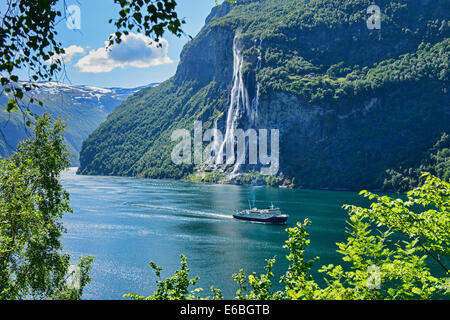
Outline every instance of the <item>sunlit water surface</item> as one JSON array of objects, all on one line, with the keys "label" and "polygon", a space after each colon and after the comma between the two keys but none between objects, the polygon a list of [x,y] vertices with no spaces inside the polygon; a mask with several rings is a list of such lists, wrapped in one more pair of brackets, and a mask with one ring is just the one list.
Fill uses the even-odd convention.
[{"label": "sunlit water surface", "polygon": [[96,258],[91,273],[94,280],[85,288],[84,299],[121,299],[124,293],[133,292],[148,295],[154,293],[156,277],[148,264],[151,260],[164,268],[163,276],[171,275],[179,266],[180,254],[187,255],[192,276],[201,276],[197,286],[204,288],[204,295],[208,295],[211,284],[223,290],[225,298],[233,298],[237,288],[231,276],[242,268],[247,272],[263,273],[266,259],[277,256],[275,271],[278,276],[287,268],[286,251],[282,246],[287,238],[286,227],[238,221],[231,217],[234,211],[248,207],[249,200],[257,207],[266,207],[273,203],[290,216],[287,226],[294,226],[296,222],[309,218],[313,223],[309,229],[311,240],[307,257],[320,256],[317,267],[324,264],[341,262],[335,243],[344,240],[347,214],[341,207],[344,203],[361,205],[366,204],[364,199],[352,192],[297,190],[227,185],[198,184],[175,181],[117,177],[77,176],[73,167],[62,175],[62,183],[69,192],[74,213],[63,217],[67,232],[63,239],[65,250],[74,256],[91,255]]}]

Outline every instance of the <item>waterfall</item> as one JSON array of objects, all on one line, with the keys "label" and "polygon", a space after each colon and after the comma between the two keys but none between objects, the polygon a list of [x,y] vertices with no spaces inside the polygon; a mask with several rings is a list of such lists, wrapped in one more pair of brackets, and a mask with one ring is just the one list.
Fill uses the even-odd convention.
[{"label": "waterfall", "polygon": [[[241,52],[240,43],[238,39],[240,32],[237,32],[234,38],[233,45],[233,55],[234,59],[233,72],[233,85],[231,90],[230,101],[227,113],[226,128],[225,136],[222,144],[219,150],[217,160],[216,158],[216,163],[223,164],[224,151],[226,144],[234,142],[234,134],[237,127],[237,121],[244,106],[248,108],[249,103],[248,94],[244,84],[242,72],[243,60]],[[234,159],[230,159],[230,164],[234,163]]]},{"label": "waterfall", "polygon": [[[252,98],[251,109],[249,115],[249,124],[252,128],[255,124],[259,114],[259,102],[260,86],[261,86],[259,82],[257,82],[256,85],[255,95],[253,99]],[[262,43],[262,39],[260,39],[259,42],[259,51],[257,59],[257,70],[260,70],[262,66],[262,54],[261,49]]]},{"label": "waterfall", "polygon": [[[216,163],[221,165],[223,162],[225,148],[234,147],[234,140],[235,130],[237,129],[238,121],[245,110],[248,121],[248,127],[251,128],[255,125],[258,115],[259,103],[259,95],[260,85],[258,82],[255,89],[255,97],[250,101],[249,95],[243,79],[243,73],[242,71],[244,62],[242,54],[242,45],[239,39],[240,32],[237,32],[234,38],[233,45],[233,72],[232,87],[230,95],[230,101],[227,113],[225,136],[217,154]],[[235,163],[233,170],[234,174],[239,167],[238,161],[235,156],[234,158],[226,159],[226,164],[229,165]],[[258,70],[261,66],[261,55],[258,56]]]},{"label": "waterfall", "polygon": [[260,84],[258,81],[256,85],[255,96],[252,100],[251,104],[251,108],[248,112],[249,118],[249,127],[254,127],[254,126],[259,115],[259,100],[260,88]]}]

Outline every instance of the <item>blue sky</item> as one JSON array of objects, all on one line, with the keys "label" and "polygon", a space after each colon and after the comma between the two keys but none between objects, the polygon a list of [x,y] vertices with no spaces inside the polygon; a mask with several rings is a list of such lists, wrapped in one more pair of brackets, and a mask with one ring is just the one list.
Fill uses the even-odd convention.
[{"label": "blue sky", "polygon": [[[184,36],[180,38],[167,33],[164,38],[162,49],[152,48],[142,44],[148,43],[143,35],[132,34],[128,37],[122,46],[112,50],[108,53],[104,50],[105,42],[110,34],[115,31],[114,26],[108,23],[109,19],[118,16],[119,7],[111,0],[66,0],[68,5],[79,5],[81,15],[81,27],[79,31],[71,30],[66,26],[66,22],[62,22],[57,26],[58,38],[68,54],[64,58],[68,80],[62,81],[71,84],[105,87],[134,87],[167,80],[175,73],[182,47],[190,40]],[[177,8],[178,16],[186,20],[183,30],[194,37],[200,30],[204,24],[205,19],[215,5],[214,0],[179,0]]]}]

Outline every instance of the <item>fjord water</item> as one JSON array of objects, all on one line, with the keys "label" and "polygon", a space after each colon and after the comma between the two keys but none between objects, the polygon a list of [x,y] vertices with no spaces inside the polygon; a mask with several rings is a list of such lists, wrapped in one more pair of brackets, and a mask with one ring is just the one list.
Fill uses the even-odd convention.
[{"label": "fjord water", "polygon": [[132,292],[148,295],[152,294],[156,288],[155,282],[156,278],[148,264],[151,260],[164,268],[163,276],[169,276],[179,267],[180,253],[187,256],[192,276],[201,276],[197,286],[204,288],[204,295],[208,295],[211,284],[223,290],[225,298],[233,298],[237,288],[231,276],[242,268],[247,272],[264,273],[265,259],[278,256],[274,271],[278,276],[287,268],[286,251],[282,246],[287,238],[286,226],[266,225],[239,221],[231,218],[234,211],[248,207],[248,199],[257,207],[267,207],[272,203],[290,216],[287,227],[294,226],[296,222],[309,218],[313,224],[309,228],[311,242],[306,257],[321,256],[316,266],[341,262],[340,257],[336,252],[336,242],[345,240],[345,233],[347,212],[341,208],[342,204],[368,204],[357,193],[349,192],[275,189],[277,188],[226,185],[198,184],[178,181],[144,179],[120,177],[78,176],[73,168],[63,173],[61,181],[71,197],[71,203],[74,213],[64,216],[64,222],[67,232],[63,240],[65,251],[76,257],[90,254],[96,258],[91,273],[94,280],[85,288],[84,299],[121,299],[124,293]]}]

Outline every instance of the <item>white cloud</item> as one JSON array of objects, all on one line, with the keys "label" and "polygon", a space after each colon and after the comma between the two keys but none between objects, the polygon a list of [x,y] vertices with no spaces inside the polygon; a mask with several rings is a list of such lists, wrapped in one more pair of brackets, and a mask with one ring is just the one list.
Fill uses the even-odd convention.
[{"label": "white cloud", "polygon": [[70,63],[73,57],[77,54],[83,54],[85,53],[85,49],[79,46],[73,45],[72,45],[67,48],[64,48],[65,53],[63,54],[57,55],[53,55],[50,59],[45,62],[49,63],[53,63],[59,60],[60,61],[66,63]]},{"label": "white cloud", "polygon": [[144,35],[131,33],[122,37],[122,42],[114,45],[107,49],[108,41],[105,42],[105,47],[91,50],[88,54],[79,60],[75,65],[80,72],[91,73],[104,73],[109,72],[116,68],[123,68],[130,66],[140,68],[146,68],[159,65],[173,63],[168,54],[168,42],[164,39],[160,39],[161,48],[154,41]]}]

